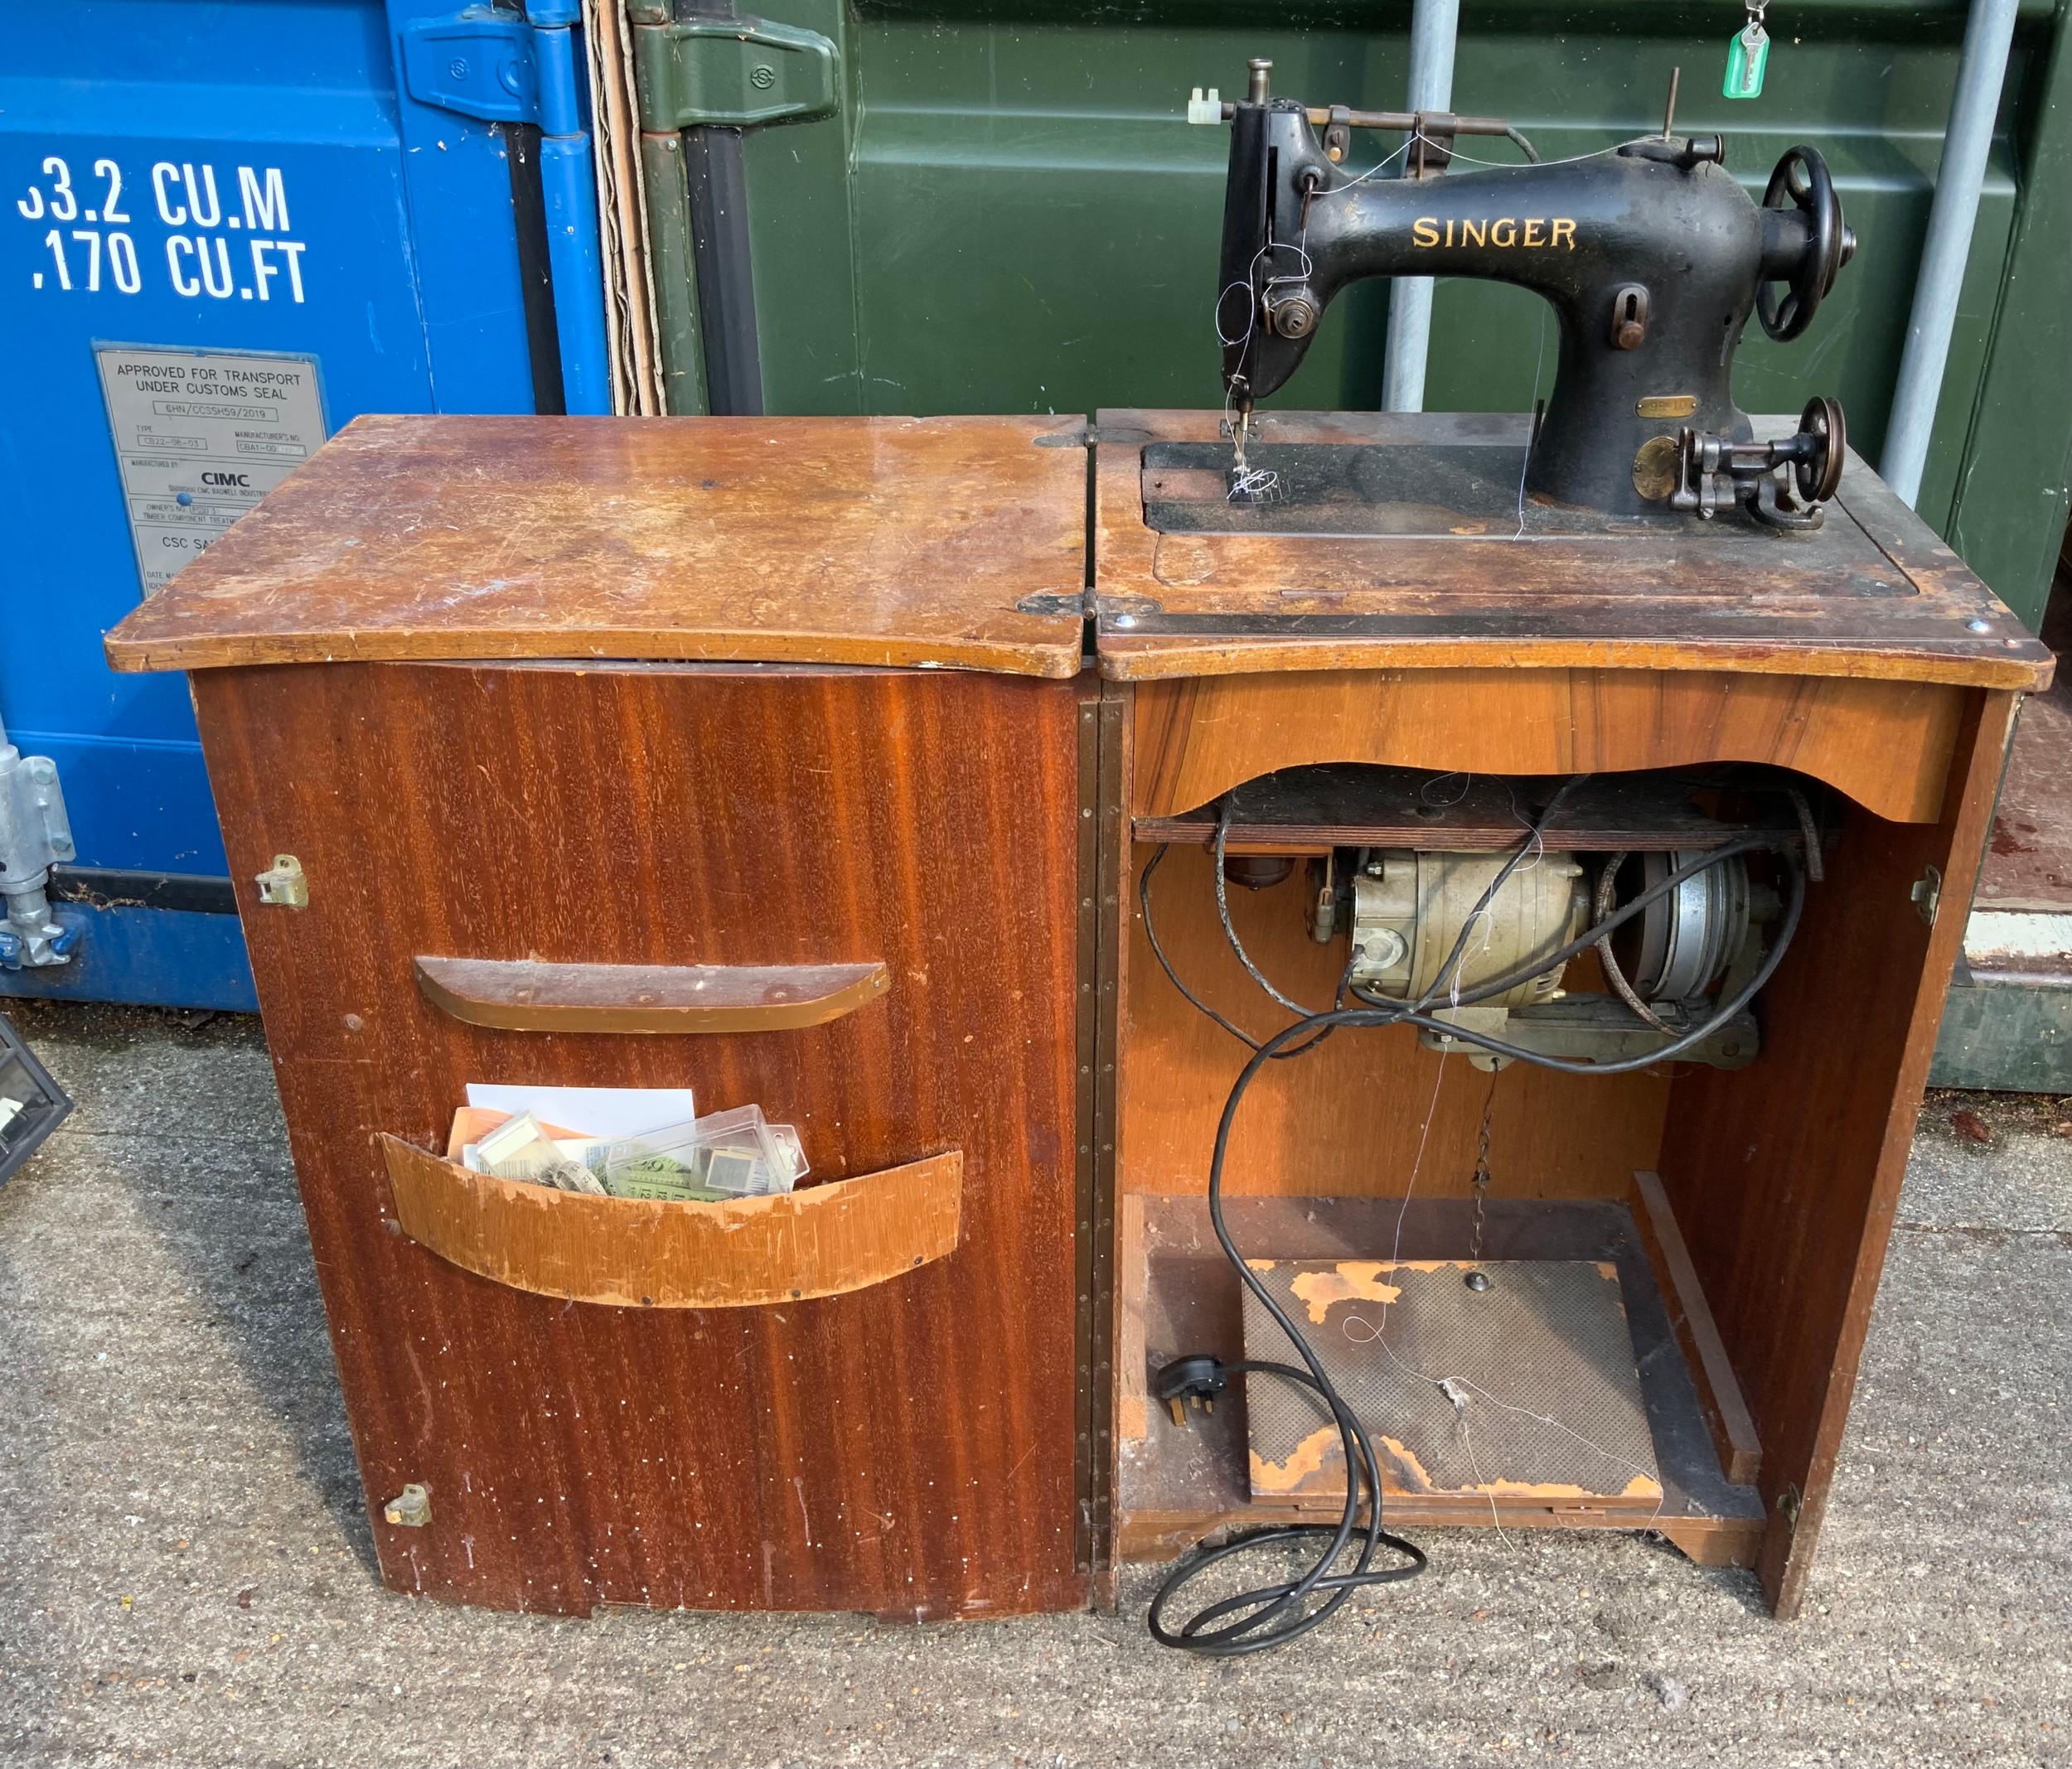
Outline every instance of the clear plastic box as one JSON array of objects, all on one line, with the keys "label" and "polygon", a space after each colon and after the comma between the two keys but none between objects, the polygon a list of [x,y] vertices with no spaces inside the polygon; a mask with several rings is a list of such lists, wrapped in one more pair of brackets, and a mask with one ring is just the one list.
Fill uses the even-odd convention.
[{"label": "clear plastic box", "polygon": [[463,1165],[499,1178],[537,1183],[566,1191],[601,1193],[606,1189],[597,1174],[570,1151],[583,1146],[562,1143],[549,1137],[530,1111],[495,1127],[462,1150]]},{"label": "clear plastic box", "polygon": [[617,1196],[715,1201],[789,1192],[809,1170],[801,1141],[793,1126],[769,1124],[758,1105],[752,1104],[713,1114],[677,1126],[611,1143],[604,1154],[604,1178],[607,1189]]}]

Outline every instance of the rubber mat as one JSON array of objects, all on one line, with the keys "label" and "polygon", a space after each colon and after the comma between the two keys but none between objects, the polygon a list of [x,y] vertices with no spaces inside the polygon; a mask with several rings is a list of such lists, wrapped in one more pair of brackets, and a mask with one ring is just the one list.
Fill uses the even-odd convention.
[{"label": "rubber mat", "polygon": [[[1509,1496],[1525,1500],[1593,1501],[1647,1511],[1659,1506],[1662,1491],[1615,1265],[1592,1261],[1381,1262],[1256,1260],[1249,1263],[1274,1298],[1300,1325],[1346,1402],[1368,1429],[1389,1489],[1403,1493]],[[1309,1390],[1267,1375],[1245,1377],[1252,1495],[1256,1499],[1343,1499],[1346,1474],[1340,1437],[1322,1402]],[[1247,1358],[1294,1364],[1300,1360],[1279,1327],[1247,1288],[1244,1316]],[[1469,1288],[1468,1275],[1485,1274],[1487,1288]]]}]

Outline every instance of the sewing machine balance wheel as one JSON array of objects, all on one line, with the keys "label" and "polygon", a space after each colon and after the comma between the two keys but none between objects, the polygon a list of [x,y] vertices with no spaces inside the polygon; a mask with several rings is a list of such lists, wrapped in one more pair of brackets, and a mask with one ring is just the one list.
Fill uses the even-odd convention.
[{"label": "sewing machine balance wheel", "polygon": [[1853,230],[1845,225],[1838,196],[1823,157],[1814,148],[1801,143],[1789,149],[1772,172],[1761,205],[1766,210],[1788,211],[1796,208],[1810,230],[1808,244],[1780,292],[1775,281],[1763,281],[1757,291],[1757,310],[1765,332],[1776,341],[1797,339],[1807,328],[1842,267],[1852,259],[1857,244]]},{"label": "sewing machine balance wheel", "polygon": [[1827,397],[1816,397],[1808,403],[1802,415],[1798,433],[1817,438],[1820,446],[1816,453],[1793,462],[1794,482],[1801,500],[1809,505],[1821,505],[1833,498],[1838,489],[1847,446],[1845,420],[1839,400]]}]

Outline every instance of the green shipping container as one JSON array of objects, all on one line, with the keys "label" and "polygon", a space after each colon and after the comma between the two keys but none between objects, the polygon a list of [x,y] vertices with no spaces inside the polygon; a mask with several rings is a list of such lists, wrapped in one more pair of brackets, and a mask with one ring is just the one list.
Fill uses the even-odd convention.
[{"label": "green shipping container", "polygon": [[[1098,405],[1212,406],[1221,399],[1212,314],[1227,133],[1184,122],[1190,87],[1241,94],[1247,56],[1271,56],[1275,90],[1314,103],[1399,109],[1406,93],[1408,4],[1353,0],[1327,8],[1165,0],[1096,6],[769,0],[762,35],[654,0],[632,0],[649,225],[667,404],[675,412],[708,408],[680,126],[789,106],[810,114],[745,128],[741,154],[764,408],[772,413],[1092,412]],[[1736,384],[1745,409],[1795,411],[1815,392],[1842,399],[1858,450],[1877,460],[1908,317],[1967,11],[1962,0],[1774,0],[1765,92],[1750,102],[1719,95],[1740,4],[1474,5],[1463,8],[1453,108],[1509,118],[1548,159],[1600,148],[1658,127],[1672,68],[1682,69],[1678,131],[1724,133],[1731,169],[1760,195],[1773,163],[1795,142],[1818,147],[1834,170],[1861,249],[1806,338],[1779,346],[1750,329]],[[2065,7],[2023,0],[1920,508],[2016,611],[2038,621],[2065,520],[2072,432],[2072,80]],[[1553,372],[1553,319],[1537,297],[1493,283],[1450,279],[1436,289],[1427,408],[1527,410]],[[1302,370],[1274,404],[1368,409],[1379,404],[1387,285],[1375,283],[1336,302]],[[1353,164],[1380,157],[1396,141],[1356,134]],[[1463,139],[1469,155],[1515,157],[1508,143]]]}]

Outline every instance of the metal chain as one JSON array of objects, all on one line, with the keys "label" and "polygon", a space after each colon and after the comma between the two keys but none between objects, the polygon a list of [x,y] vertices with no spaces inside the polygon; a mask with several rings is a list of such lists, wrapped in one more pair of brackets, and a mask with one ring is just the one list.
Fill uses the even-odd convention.
[{"label": "metal chain", "polygon": [[1474,1211],[1469,1259],[1471,1264],[1479,1264],[1484,1229],[1486,1198],[1490,1181],[1489,1153],[1491,1135],[1496,1075],[1493,1071],[1480,1121],[1475,1166],[1472,1177]]}]

